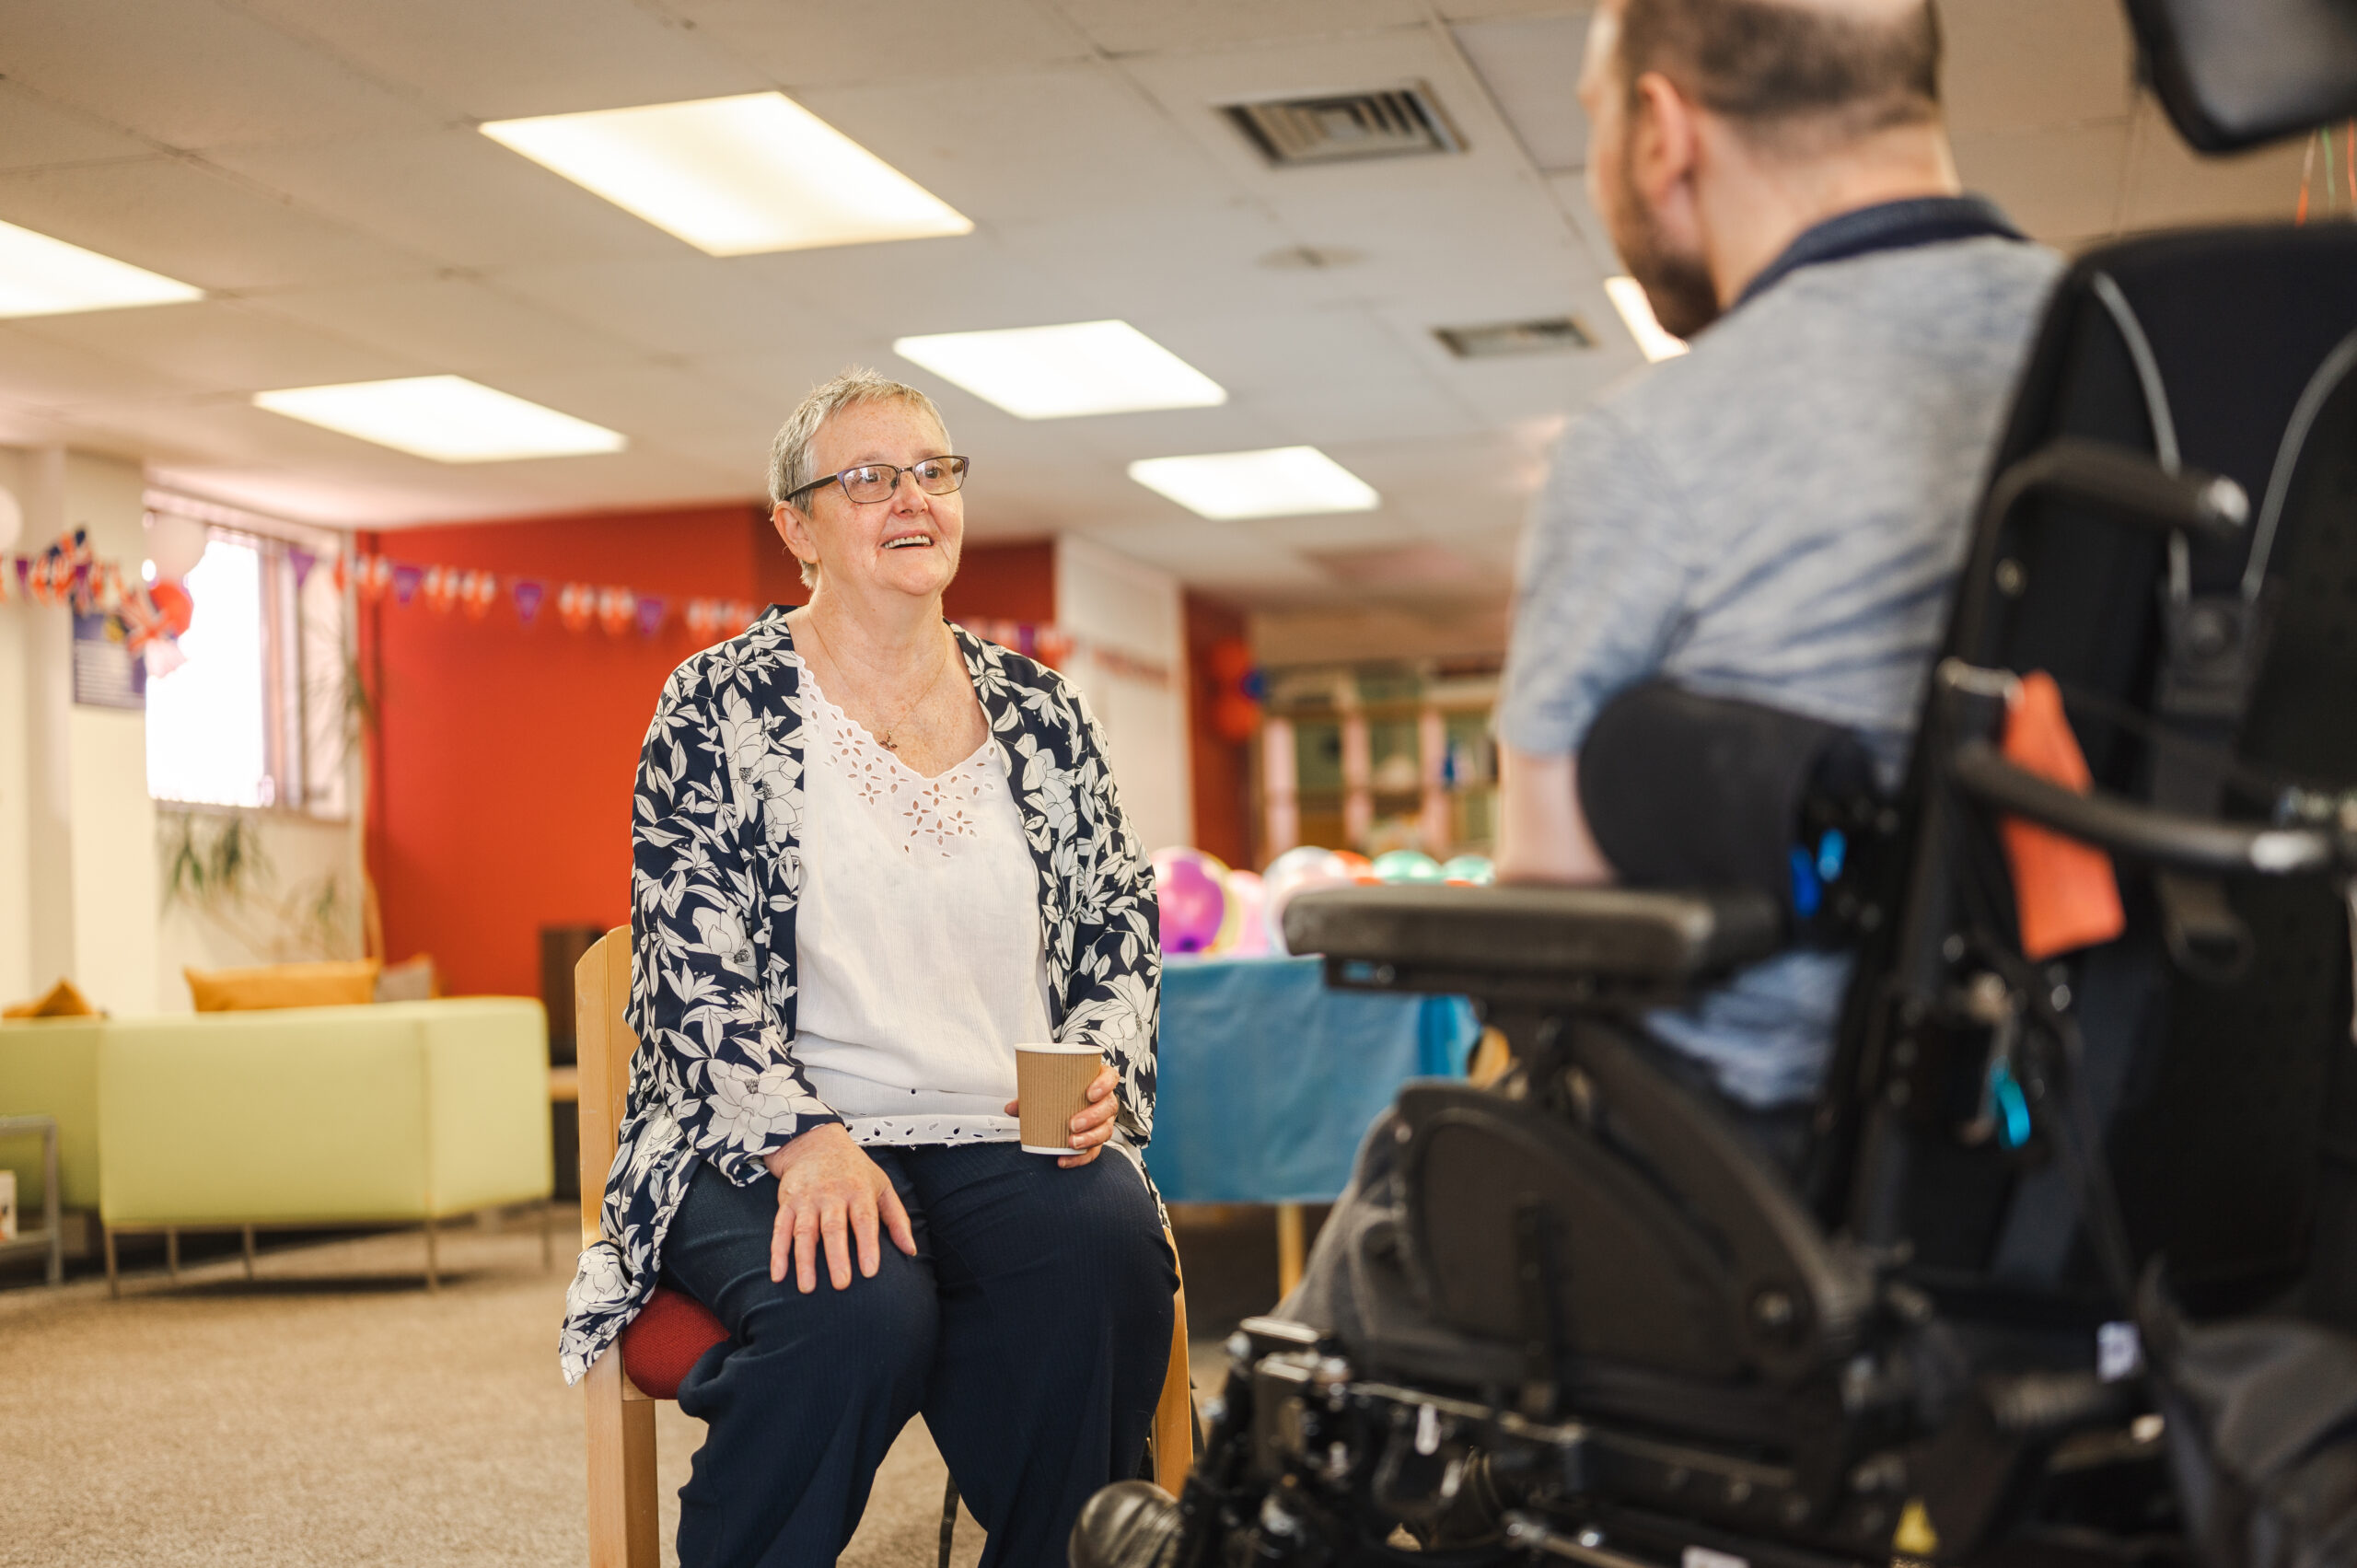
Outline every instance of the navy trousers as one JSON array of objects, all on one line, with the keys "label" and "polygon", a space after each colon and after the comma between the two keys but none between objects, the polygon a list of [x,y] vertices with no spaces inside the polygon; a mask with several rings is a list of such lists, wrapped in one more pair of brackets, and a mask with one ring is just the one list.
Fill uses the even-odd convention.
[{"label": "navy trousers", "polygon": [[989,1533],[981,1568],[1062,1568],[1077,1510],[1102,1485],[1137,1474],[1167,1364],[1177,1273],[1152,1199],[1133,1165],[1114,1152],[1073,1170],[1007,1144],[869,1148],[908,1208],[919,1252],[911,1259],[883,1237],[879,1272],[835,1291],[821,1262],[814,1293],[768,1278],[777,1184],[766,1175],[739,1189],[707,1165],[700,1167],[664,1240],[665,1277],[713,1309],[732,1337],[700,1359],[679,1390],[682,1411],[710,1423],[682,1497],[678,1547],[682,1568],[819,1568],[834,1562],[860,1521],[877,1468],[909,1417],[922,1412],[969,1508]]}]

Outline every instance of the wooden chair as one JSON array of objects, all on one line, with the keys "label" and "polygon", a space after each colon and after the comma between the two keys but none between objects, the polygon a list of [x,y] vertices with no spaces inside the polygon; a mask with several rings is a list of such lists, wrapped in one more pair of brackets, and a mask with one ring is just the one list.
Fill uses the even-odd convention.
[{"label": "wooden chair", "polygon": [[[589,1539],[592,1568],[656,1568],[659,1561],[654,1395],[644,1387],[675,1393],[679,1378],[702,1351],[725,1337],[716,1320],[687,1296],[663,1289],[613,1350],[597,1358],[586,1376]],[[598,1240],[603,1191],[624,1112],[631,1054],[639,1042],[624,1018],[631,969],[629,930],[619,926],[596,942],[575,970],[583,1246]],[[1150,1458],[1157,1483],[1176,1494],[1182,1487],[1199,1436],[1189,1378],[1184,1283],[1176,1297],[1169,1363],[1153,1426]],[[941,1536],[945,1564],[956,1513],[953,1480]]]}]

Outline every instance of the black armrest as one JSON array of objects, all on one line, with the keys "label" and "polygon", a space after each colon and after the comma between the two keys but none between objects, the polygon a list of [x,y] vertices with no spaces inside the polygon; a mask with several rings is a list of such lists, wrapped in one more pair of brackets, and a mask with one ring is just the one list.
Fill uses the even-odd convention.
[{"label": "black armrest", "polygon": [[2079,794],[2014,766],[1991,742],[1976,738],[1960,746],[1951,759],[1948,772],[1966,795],[1989,807],[2118,854],[2164,867],[2202,875],[2298,876],[2327,873],[2357,861],[2357,846],[2341,844],[2325,830],[2231,822],[2164,810],[2101,793]]},{"label": "black armrest", "polygon": [[1575,1000],[1625,993],[1654,999],[1677,994],[1778,950],[1783,940],[1782,912],[1772,899],[1754,890],[1641,891],[1611,887],[1557,888],[1401,885],[1302,892],[1286,905],[1283,924],[1289,948],[1326,955],[1329,983],[1399,990],[1464,993],[1478,996]]}]

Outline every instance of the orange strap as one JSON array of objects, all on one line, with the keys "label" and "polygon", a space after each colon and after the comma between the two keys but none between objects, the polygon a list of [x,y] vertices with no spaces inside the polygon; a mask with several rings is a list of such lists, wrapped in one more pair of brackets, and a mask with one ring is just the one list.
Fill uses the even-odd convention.
[{"label": "orange strap", "polygon": [[[2104,851],[2010,816],[2000,823],[2001,839],[2012,871],[2022,950],[2033,961],[2112,940],[2123,933],[2125,921],[2112,862]],[[2091,773],[2065,714],[2059,687],[2049,674],[2036,670],[2023,678],[2009,705],[2003,743],[2003,756],[2020,769],[2083,794],[2092,786]]]}]

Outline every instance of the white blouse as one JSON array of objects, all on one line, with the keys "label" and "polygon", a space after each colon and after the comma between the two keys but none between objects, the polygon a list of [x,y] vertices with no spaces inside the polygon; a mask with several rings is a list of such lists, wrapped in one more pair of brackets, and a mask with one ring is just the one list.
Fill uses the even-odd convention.
[{"label": "white blouse", "polygon": [[800,903],[795,930],[799,979],[795,1051],[815,1089],[858,1143],[905,1144],[1015,1141],[1018,1123],[1002,1109],[1016,1095],[1015,1044],[1051,1040],[1038,875],[998,749],[990,742],[936,778],[919,775],[825,697],[806,664],[800,671],[807,720]]}]

